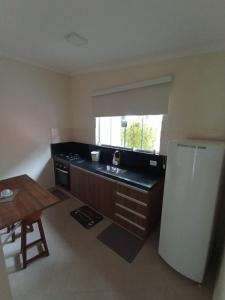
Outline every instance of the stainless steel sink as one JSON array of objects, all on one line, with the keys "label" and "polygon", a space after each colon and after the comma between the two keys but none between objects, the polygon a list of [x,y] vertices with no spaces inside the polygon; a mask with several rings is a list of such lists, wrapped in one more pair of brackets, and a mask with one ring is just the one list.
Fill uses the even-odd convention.
[{"label": "stainless steel sink", "polygon": [[117,175],[126,173],[128,171],[117,167],[116,167],[108,165],[106,166],[97,168],[97,170],[104,173],[113,174],[117,174]]}]

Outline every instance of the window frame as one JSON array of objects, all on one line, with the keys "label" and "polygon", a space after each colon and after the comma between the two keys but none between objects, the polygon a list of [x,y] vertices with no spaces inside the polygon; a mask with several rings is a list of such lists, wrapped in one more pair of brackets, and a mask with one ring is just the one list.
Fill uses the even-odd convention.
[{"label": "window frame", "polygon": [[[100,130],[101,123],[100,119],[102,118],[100,117],[96,117],[95,120],[95,127],[96,125],[95,132],[95,141],[96,145],[105,147],[110,148],[117,148],[123,150],[127,150],[131,151],[138,152],[153,154],[159,154],[160,152],[160,146],[159,144],[159,149],[157,152],[156,149],[152,150],[149,150],[143,149],[144,129],[144,117],[149,116],[155,116],[153,115],[142,115],[138,117],[141,117],[141,148],[139,148],[120,146],[109,144],[105,144],[100,142],[101,132],[100,134],[101,128]],[[112,130],[112,118],[116,116],[109,116],[106,118],[110,118],[110,143],[112,140],[111,134]],[[162,116],[161,120],[160,137],[159,137],[161,141],[161,134],[163,122],[165,115],[161,114],[160,116]],[[126,143],[126,131],[127,127],[124,127],[125,137],[123,141],[124,146]],[[123,118],[127,116],[121,116],[121,122]],[[130,115],[133,116],[137,116],[135,115]],[[98,140],[97,142],[97,138],[98,136]],[[97,132],[98,130],[98,134]]]}]

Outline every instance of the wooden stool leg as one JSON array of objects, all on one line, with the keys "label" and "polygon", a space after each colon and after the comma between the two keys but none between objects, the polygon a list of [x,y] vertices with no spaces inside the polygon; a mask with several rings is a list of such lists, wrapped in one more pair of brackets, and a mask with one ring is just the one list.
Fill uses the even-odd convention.
[{"label": "wooden stool leg", "polygon": [[14,242],[16,238],[15,231],[15,225],[13,224],[6,227],[6,234],[10,234],[11,240],[11,242]]},{"label": "wooden stool leg", "polygon": [[[49,252],[44,232],[41,220],[40,218],[32,221],[31,220],[27,221],[27,220],[21,222],[21,251],[23,262],[23,268],[25,269],[27,266],[27,264],[32,262],[38,258],[45,256],[49,256]],[[40,239],[35,240],[27,245],[27,235],[33,227],[33,223],[37,223],[40,235]],[[43,245],[42,250],[40,253],[28,259],[27,258],[27,249],[36,245],[40,244],[40,243]]]},{"label": "wooden stool leg", "polygon": [[40,233],[41,239],[43,243],[45,250],[45,255],[48,256],[49,256],[49,252],[45,236],[42,223],[41,220],[42,219],[38,219],[37,221]]},{"label": "wooden stool leg", "polygon": [[26,237],[26,233],[27,235],[26,228],[26,224],[23,222],[22,221],[21,228],[21,248],[22,258],[23,262],[22,263],[23,269],[25,269],[27,265],[27,254]]},{"label": "wooden stool leg", "polygon": [[10,226],[7,226],[6,231],[7,234],[10,233],[11,229]]},{"label": "wooden stool leg", "polygon": [[11,225],[11,226],[10,230],[13,231],[12,236],[12,242],[15,242],[16,238],[16,235],[14,229],[15,231],[15,225]]}]

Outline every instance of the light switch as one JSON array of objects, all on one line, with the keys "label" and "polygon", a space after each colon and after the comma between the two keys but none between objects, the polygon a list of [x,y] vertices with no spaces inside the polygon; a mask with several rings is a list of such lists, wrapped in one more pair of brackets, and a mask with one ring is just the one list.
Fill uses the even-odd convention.
[{"label": "light switch", "polygon": [[157,165],[157,161],[153,160],[150,160],[150,165],[156,167]]}]

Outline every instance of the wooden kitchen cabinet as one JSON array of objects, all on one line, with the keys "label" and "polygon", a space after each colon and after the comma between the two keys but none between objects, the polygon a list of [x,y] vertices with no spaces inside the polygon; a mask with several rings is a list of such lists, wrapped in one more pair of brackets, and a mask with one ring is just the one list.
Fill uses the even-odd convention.
[{"label": "wooden kitchen cabinet", "polygon": [[120,182],[111,179],[101,175],[93,173],[89,171],[83,170],[78,167],[71,165],[70,171],[71,185],[71,193],[80,200],[92,207],[100,213],[108,217],[127,230],[139,237],[144,239],[160,220],[162,206],[163,188],[164,181],[162,180],[157,183],[152,189],[148,191]]},{"label": "wooden kitchen cabinet", "polygon": [[102,176],[86,171],[80,169],[75,166],[71,165],[70,173],[71,181],[71,193],[77,198],[85,203],[86,203],[104,215],[112,219],[114,215],[114,205],[116,184],[113,180],[105,178]]},{"label": "wooden kitchen cabinet", "polygon": [[116,195],[115,202],[115,207],[114,220],[120,225],[131,232],[138,236],[142,238],[146,238],[150,231],[153,229],[160,219],[161,215],[163,192],[163,181],[161,181],[149,191],[141,190],[121,183],[117,183]]},{"label": "wooden kitchen cabinet", "polygon": [[88,176],[88,187],[89,201],[88,203],[94,208],[104,215],[112,219],[113,219],[114,213],[115,192],[116,184],[113,180],[108,179],[101,176],[89,173]]},{"label": "wooden kitchen cabinet", "polygon": [[71,193],[77,198],[85,203],[89,202],[88,201],[88,173],[72,165],[70,167],[70,181]]}]

